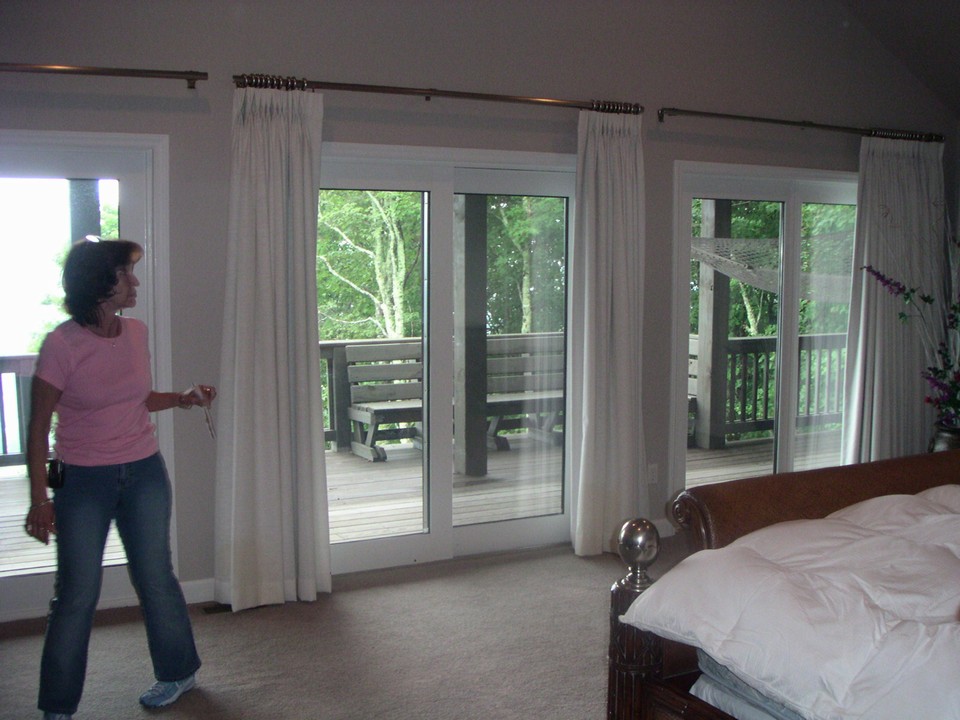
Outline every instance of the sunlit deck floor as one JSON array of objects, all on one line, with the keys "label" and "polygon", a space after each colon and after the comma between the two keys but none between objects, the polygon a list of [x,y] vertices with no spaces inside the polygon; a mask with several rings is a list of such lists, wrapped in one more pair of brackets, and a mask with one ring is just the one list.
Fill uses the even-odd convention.
[{"label": "sunlit deck floor", "polygon": [[[420,532],[423,528],[421,453],[411,447],[389,451],[386,463],[370,463],[349,453],[327,453],[328,496],[330,505],[331,542],[339,542]],[[562,459],[560,450],[531,440],[512,441],[514,447],[508,452],[491,452],[488,457],[488,476],[481,479],[455,476],[453,496],[454,526],[560,512],[562,499],[559,479]],[[736,442],[721,450],[687,449],[687,486],[760,475],[773,471],[773,444],[771,440]],[[797,445],[797,469],[839,464],[840,436],[836,433],[800,436]]]},{"label": "sunlit deck floor", "polygon": [[[326,461],[331,539],[334,543],[423,532],[424,523],[422,453],[412,447],[389,450],[387,462],[371,463],[348,452],[326,452]],[[510,451],[489,453],[487,476],[479,479],[455,475],[453,497],[455,526],[561,512],[564,500],[561,481],[562,450],[527,438],[516,439]],[[43,546],[27,536],[22,527],[29,495],[23,468],[0,468],[0,576],[54,565],[55,545]],[[773,444],[768,440],[737,443],[720,450],[687,449],[687,485],[717,482],[772,472]],[[810,437],[802,438],[798,446],[798,469],[839,464],[839,432],[827,437],[819,435],[815,445]],[[114,531],[107,548],[113,562],[123,560]]]},{"label": "sunlit deck floor", "polygon": [[[422,452],[410,447],[388,447],[386,462],[371,463],[348,452],[327,452],[326,459],[331,541],[335,543],[423,532],[424,477]],[[562,449],[525,437],[510,436],[510,451],[488,453],[488,474],[483,477],[453,476],[453,517],[455,526],[560,513],[563,508]]]},{"label": "sunlit deck floor", "polygon": [[[773,472],[773,459],[774,451],[773,440],[742,441],[728,444],[726,448],[715,450],[688,448],[686,454],[686,486],[691,486],[757,476]],[[795,469],[800,470],[837,465],[841,462],[840,448],[842,435],[837,431],[797,435],[795,450]]]},{"label": "sunlit deck floor", "polygon": [[[56,545],[53,541],[48,545],[44,545],[27,535],[24,529],[24,523],[29,503],[29,485],[24,466],[0,466],[0,577],[49,571],[56,566]],[[105,565],[121,564],[126,561],[115,527],[111,526],[104,555]]]}]

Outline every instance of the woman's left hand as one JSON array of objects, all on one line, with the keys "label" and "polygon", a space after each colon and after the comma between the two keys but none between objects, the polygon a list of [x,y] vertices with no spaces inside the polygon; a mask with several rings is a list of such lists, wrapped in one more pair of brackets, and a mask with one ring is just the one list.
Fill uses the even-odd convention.
[{"label": "woman's left hand", "polygon": [[209,385],[195,385],[179,395],[179,405],[181,408],[188,409],[194,406],[199,406],[210,407],[213,401],[217,396],[217,391],[215,386]]}]

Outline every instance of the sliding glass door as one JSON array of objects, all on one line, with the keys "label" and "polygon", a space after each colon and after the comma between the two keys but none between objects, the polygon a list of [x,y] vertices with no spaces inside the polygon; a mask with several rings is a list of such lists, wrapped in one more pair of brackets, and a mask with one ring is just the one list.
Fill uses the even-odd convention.
[{"label": "sliding glass door", "polygon": [[573,172],[468,168],[445,156],[422,162],[343,159],[325,150],[319,221],[318,276],[321,345],[329,379],[327,476],[334,572],[360,570],[570,539],[564,467],[566,258]]},{"label": "sliding glass door", "polygon": [[678,355],[686,359],[685,386],[677,398],[677,416],[684,417],[686,484],[693,484],[840,463],[840,441],[855,208],[856,180],[845,176],[798,171],[681,165],[678,169],[678,244],[682,245],[683,287],[690,289],[677,304],[685,320]]},{"label": "sliding glass door", "polygon": [[504,533],[509,533],[517,546],[530,544],[536,536],[565,541],[569,536],[564,474],[567,262],[572,174],[458,169],[455,177],[454,218],[454,415],[453,522],[459,547],[466,551],[501,547]]},{"label": "sliding glass door", "polygon": [[795,425],[786,429],[793,439],[789,449],[793,470],[841,464],[840,431],[843,418],[844,382],[849,314],[856,205],[848,193],[827,194],[832,202],[802,202],[801,207],[801,229],[797,317],[798,343],[794,375],[797,379]]}]

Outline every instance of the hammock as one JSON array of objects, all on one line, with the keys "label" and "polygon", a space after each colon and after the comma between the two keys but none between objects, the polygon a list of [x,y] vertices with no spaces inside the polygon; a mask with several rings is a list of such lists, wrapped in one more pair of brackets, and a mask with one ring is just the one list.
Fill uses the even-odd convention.
[{"label": "hammock", "polygon": [[[693,238],[691,244],[691,259],[707,264],[716,270],[738,281],[775,294],[779,293],[780,275],[780,262],[779,239]],[[852,262],[852,243],[849,232],[818,236],[811,239],[811,247],[824,249],[815,256],[816,273],[802,272],[800,279],[800,294],[804,299],[847,304],[850,300],[851,284],[850,269]]]}]

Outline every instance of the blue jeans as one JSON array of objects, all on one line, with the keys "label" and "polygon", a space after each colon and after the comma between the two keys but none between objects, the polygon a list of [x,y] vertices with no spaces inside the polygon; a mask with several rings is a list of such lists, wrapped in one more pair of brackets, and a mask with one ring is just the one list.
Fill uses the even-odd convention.
[{"label": "blue jeans", "polygon": [[186,604],[172,565],[169,538],[172,498],[170,481],[160,453],[141,460],[117,465],[91,467],[66,465],[64,486],[55,492],[58,563],[54,597],[51,601],[42,659],[38,708],[47,712],[71,714],[76,712],[83,690],[91,628],[101,588],[103,551],[112,518],[115,522],[127,556],[129,577],[140,600],[155,677],[164,681],[180,680],[193,674],[200,666]]}]

